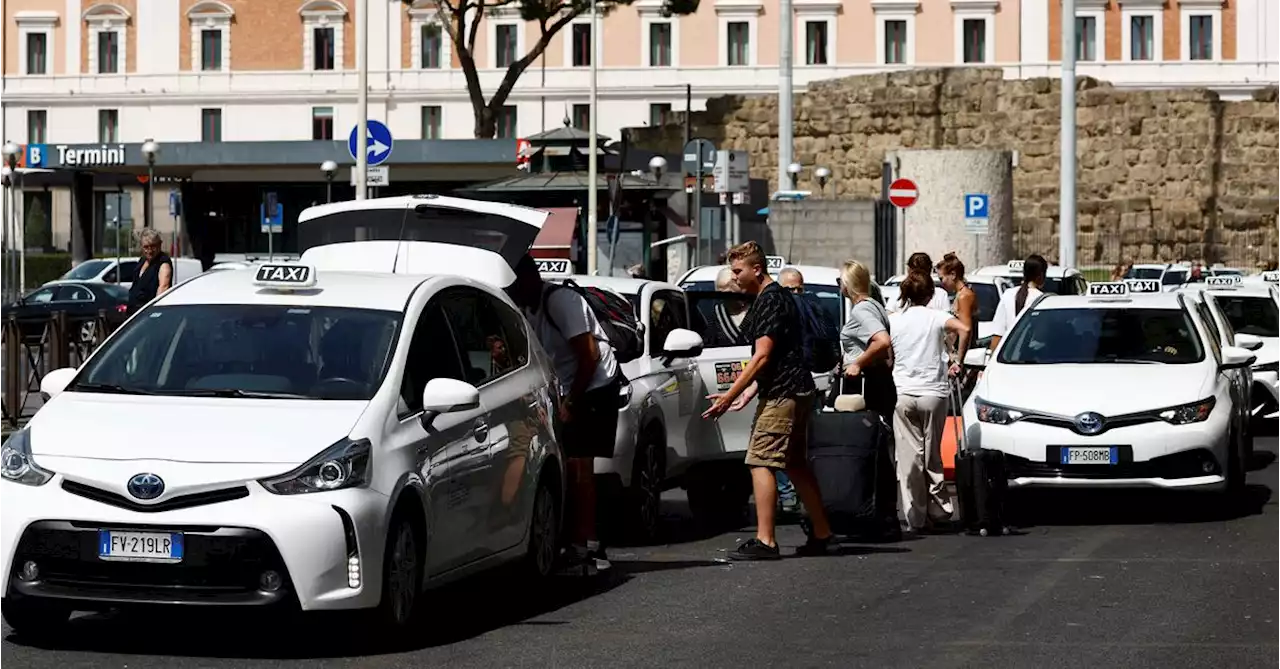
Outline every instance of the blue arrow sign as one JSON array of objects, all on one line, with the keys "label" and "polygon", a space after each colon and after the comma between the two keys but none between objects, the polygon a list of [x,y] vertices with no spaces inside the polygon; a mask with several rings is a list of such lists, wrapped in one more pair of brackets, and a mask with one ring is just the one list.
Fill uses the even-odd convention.
[{"label": "blue arrow sign", "polygon": [[[391,132],[387,126],[381,122],[369,118],[367,122],[367,136],[366,140],[367,164],[372,167],[381,164],[389,158],[392,152],[393,140]],[[358,145],[357,141],[358,131],[358,124],[350,131],[348,145],[349,152],[353,160],[358,160]]]}]

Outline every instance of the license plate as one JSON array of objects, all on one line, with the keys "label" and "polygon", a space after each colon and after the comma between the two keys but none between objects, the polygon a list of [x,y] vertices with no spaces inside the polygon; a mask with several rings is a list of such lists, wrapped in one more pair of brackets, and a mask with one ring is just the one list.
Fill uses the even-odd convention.
[{"label": "license plate", "polygon": [[182,533],[155,533],[99,530],[98,552],[101,559],[116,561],[166,562],[180,562],[184,556],[184,538]]},{"label": "license plate", "polygon": [[733,384],[742,374],[747,364],[746,361],[736,362],[719,362],[715,364],[717,389],[723,391],[729,389]]},{"label": "license plate", "polygon": [[1103,446],[1099,447],[1061,447],[1061,465],[1113,465],[1118,463],[1118,448],[1113,446]]}]

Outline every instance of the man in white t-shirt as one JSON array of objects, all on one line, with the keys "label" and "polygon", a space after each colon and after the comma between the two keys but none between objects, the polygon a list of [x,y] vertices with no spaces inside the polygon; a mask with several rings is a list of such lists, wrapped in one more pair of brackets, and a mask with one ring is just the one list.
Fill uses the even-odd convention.
[{"label": "man in white t-shirt", "polygon": [[619,409],[621,382],[617,361],[607,336],[584,297],[572,288],[543,282],[534,260],[526,254],[515,266],[516,280],[508,290],[509,296],[519,305],[553,364],[559,387],[557,419],[559,442],[566,458],[570,481],[570,510],[573,521],[571,540],[571,567],[582,566],[587,573],[610,566],[597,540],[594,476],[594,457],[613,457]]}]

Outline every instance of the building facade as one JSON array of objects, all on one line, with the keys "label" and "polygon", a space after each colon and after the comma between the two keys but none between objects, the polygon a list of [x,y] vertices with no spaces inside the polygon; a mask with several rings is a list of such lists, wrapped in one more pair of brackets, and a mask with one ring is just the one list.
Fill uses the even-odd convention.
[{"label": "building facade", "polygon": [[[355,120],[355,5],[349,0],[5,0],[3,38],[5,139],[26,143],[210,142],[342,139]],[[917,66],[999,65],[1009,77],[1053,76],[1062,52],[1060,0],[794,0],[794,81],[799,88],[814,80]],[[616,139],[620,128],[658,123],[669,110],[683,110],[687,84],[696,110],[711,96],[776,92],[778,45],[778,0],[704,0],[696,15],[664,18],[660,0],[638,0],[603,17],[599,45],[599,131]],[[1080,74],[1134,87],[1207,86],[1235,96],[1277,80],[1279,12],[1275,0],[1077,0],[1075,48]],[[472,138],[474,119],[458,57],[429,0],[412,6],[398,0],[369,0],[370,117],[386,122],[398,139]],[[498,118],[498,136],[515,139],[558,126],[563,118],[586,125],[589,64],[592,57],[591,23],[579,17],[558,33],[520,79]],[[486,96],[497,88],[509,63],[525,54],[540,40],[539,26],[522,21],[508,6],[490,9],[475,35],[474,55]]]}]

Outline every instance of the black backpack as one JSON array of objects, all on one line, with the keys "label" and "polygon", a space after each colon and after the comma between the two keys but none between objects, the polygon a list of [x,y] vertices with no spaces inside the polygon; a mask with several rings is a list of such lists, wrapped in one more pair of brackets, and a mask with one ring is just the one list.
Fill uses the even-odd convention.
[{"label": "black backpack", "polygon": [[798,294],[792,293],[798,311],[801,329],[803,351],[807,366],[811,372],[821,373],[830,372],[840,364],[841,358],[839,343],[839,332],[813,296],[802,293]]},{"label": "black backpack", "polygon": [[[631,303],[626,299],[611,292],[595,287],[582,287],[569,278],[561,284],[551,284],[551,290],[566,288],[574,291],[584,299],[602,328],[619,364],[630,362],[642,356],[644,349],[644,328],[636,317]],[[558,332],[560,329],[547,310],[546,319]],[[544,292],[542,309],[546,308],[546,292]]]}]

